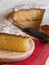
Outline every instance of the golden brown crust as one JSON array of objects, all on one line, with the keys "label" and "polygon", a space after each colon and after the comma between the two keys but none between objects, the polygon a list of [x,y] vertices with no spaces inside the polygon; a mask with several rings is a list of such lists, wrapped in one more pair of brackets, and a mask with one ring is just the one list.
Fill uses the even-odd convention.
[{"label": "golden brown crust", "polygon": [[44,9],[36,8],[31,8],[29,9],[21,9],[17,11],[13,11],[13,12],[17,12],[18,13],[20,11],[24,11],[35,10],[39,10],[44,12],[45,10]]},{"label": "golden brown crust", "polygon": [[49,35],[49,25],[43,25],[40,27],[40,31],[45,33]]},{"label": "golden brown crust", "polygon": [[12,36],[24,38],[30,38],[28,36],[24,36],[12,34],[4,33],[0,33],[0,35],[5,35]]}]

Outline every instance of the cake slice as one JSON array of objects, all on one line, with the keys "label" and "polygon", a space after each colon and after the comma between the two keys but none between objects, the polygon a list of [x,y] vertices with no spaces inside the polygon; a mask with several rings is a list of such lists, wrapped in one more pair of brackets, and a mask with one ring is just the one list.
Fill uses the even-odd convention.
[{"label": "cake slice", "polygon": [[14,21],[19,23],[27,27],[32,27],[36,29],[39,29],[43,16],[45,10],[44,9],[32,8],[30,9],[19,9],[21,10],[11,12],[8,16],[9,17],[13,19]]},{"label": "cake slice", "polygon": [[34,8],[30,9],[21,9],[17,11],[12,12],[9,16],[11,16],[12,17],[14,21],[19,22],[32,21],[41,21],[44,13],[44,9],[37,9]]},{"label": "cake slice", "polygon": [[11,34],[1,33],[0,34],[0,49],[11,51],[16,51],[23,52],[28,51],[30,47],[29,42],[29,38],[27,37],[19,36]]}]

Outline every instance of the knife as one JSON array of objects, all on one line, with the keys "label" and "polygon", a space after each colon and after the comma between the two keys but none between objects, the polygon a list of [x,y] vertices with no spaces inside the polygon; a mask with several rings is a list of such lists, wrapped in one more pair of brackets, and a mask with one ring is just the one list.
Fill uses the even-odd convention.
[{"label": "knife", "polygon": [[6,19],[14,25],[20,28],[21,29],[23,29],[21,30],[29,34],[30,35],[42,40],[46,42],[49,42],[49,36],[46,34],[35,29],[31,27],[27,27],[27,28],[24,26],[16,22],[10,18],[8,18]]}]

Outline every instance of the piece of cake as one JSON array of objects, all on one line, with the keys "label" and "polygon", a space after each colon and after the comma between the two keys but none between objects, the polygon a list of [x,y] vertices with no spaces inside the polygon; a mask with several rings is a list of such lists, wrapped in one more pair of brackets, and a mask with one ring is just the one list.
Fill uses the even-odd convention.
[{"label": "piece of cake", "polygon": [[14,12],[10,13],[8,17],[11,17],[14,21],[19,23],[27,27],[29,26],[30,27],[37,28],[38,29],[42,20],[43,16],[45,10],[43,9],[33,8],[29,8],[31,9],[21,9],[17,11],[12,11]]},{"label": "piece of cake", "polygon": [[14,11],[11,15],[11,16],[13,19],[14,20],[18,22],[30,21],[34,21],[32,20],[36,21],[35,20],[37,21],[38,19],[38,21],[42,19],[44,11],[43,9],[37,9],[31,8],[33,9],[21,9],[18,11]]},{"label": "piece of cake", "polygon": [[24,52],[29,50],[30,46],[29,42],[29,38],[27,37],[19,36],[11,34],[1,33],[0,34],[0,49],[2,49],[10,51],[15,51]]}]

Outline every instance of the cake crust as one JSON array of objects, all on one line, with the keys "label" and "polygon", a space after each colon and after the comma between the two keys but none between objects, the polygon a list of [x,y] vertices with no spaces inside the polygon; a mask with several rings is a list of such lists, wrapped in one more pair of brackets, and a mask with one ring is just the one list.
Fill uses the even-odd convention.
[{"label": "cake crust", "polygon": [[48,35],[49,35],[49,25],[43,25],[40,27],[40,31]]}]

